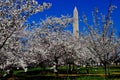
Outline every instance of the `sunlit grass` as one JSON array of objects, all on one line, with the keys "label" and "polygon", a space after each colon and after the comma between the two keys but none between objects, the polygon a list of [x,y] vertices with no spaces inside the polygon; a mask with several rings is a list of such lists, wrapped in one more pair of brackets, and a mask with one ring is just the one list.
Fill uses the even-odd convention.
[{"label": "sunlit grass", "polygon": [[[68,80],[66,79],[71,80],[105,80],[104,69],[104,67],[89,67],[89,74],[86,73],[86,68],[84,67],[77,67],[77,66],[73,69],[75,69],[74,72],[76,73],[71,73],[71,75],[68,71],[68,66],[61,66],[60,65],[58,74],[57,76],[61,77],[65,77],[61,79],[61,78],[57,80],[65,80],[63,79]],[[51,78],[55,78],[56,77],[56,73],[53,72],[53,70],[50,70],[50,67],[43,68],[39,67],[37,68],[31,68],[27,70],[29,71],[25,72],[23,71],[25,70],[14,70],[13,74],[14,76],[19,78],[23,77],[23,79],[26,78],[33,78],[31,79],[36,78],[42,77],[46,78],[50,77]],[[109,80],[120,80],[120,67],[110,67],[110,76],[109,78],[108,76]],[[54,80],[56,79],[52,79]]]}]

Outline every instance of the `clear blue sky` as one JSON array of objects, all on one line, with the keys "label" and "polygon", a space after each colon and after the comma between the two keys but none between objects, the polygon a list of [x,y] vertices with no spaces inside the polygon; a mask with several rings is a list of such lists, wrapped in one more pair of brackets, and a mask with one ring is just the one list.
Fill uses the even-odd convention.
[{"label": "clear blue sky", "polygon": [[[32,16],[28,19],[31,22],[33,20],[37,22],[41,20],[39,19],[45,19],[46,16],[55,16],[60,17],[62,15],[66,15],[68,14],[72,16],[73,14],[73,10],[75,6],[78,8],[79,14],[79,19],[83,18],[82,17],[82,14],[83,12],[87,15],[89,22],[92,20],[92,14],[91,14],[95,7],[98,7],[100,13],[101,11],[103,14],[107,14],[108,4],[109,6],[110,0],[36,0],[40,3],[38,4],[42,4],[44,2],[48,2],[52,3],[52,7],[49,9],[41,13],[38,13]],[[119,31],[120,31],[120,0],[112,0],[112,4],[117,6],[117,9],[114,10],[112,16],[113,21],[114,19],[114,25],[116,30]],[[81,25],[83,24],[79,24],[79,28]]]}]

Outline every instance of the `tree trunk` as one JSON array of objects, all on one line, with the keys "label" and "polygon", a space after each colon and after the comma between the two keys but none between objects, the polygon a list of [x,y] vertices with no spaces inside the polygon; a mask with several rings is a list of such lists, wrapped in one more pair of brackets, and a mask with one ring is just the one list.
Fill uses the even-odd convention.
[{"label": "tree trunk", "polygon": [[58,73],[58,59],[59,58],[55,57],[55,61],[56,65],[55,66],[57,67],[55,67]]},{"label": "tree trunk", "polygon": [[13,75],[13,70],[11,68],[9,74],[8,73],[6,77],[9,79],[13,79],[14,78]]},{"label": "tree trunk", "polygon": [[107,80],[107,78],[110,74],[109,67],[110,69],[109,63],[108,65],[105,61],[104,65],[105,71],[105,79]]},{"label": "tree trunk", "polygon": [[71,64],[69,64],[69,67],[68,72],[71,73]]},{"label": "tree trunk", "polygon": [[71,70],[75,71],[75,65],[73,63],[73,69]]},{"label": "tree trunk", "polygon": [[56,65],[55,69],[56,69],[55,73],[56,75],[56,79],[58,79],[58,59],[59,58],[55,57],[55,64],[56,62],[55,67]]},{"label": "tree trunk", "polygon": [[107,80],[108,74],[109,72],[107,63],[105,61],[104,65],[105,71],[105,79]]},{"label": "tree trunk", "polygon": [[107,66],[105,62],[104,64],[105,72],[105,76],[107,76]]},{"label": "tree trunk", "polygon": [[86,71],[88,75],[89,73],[89,67],[87,62],[86,67]]}]

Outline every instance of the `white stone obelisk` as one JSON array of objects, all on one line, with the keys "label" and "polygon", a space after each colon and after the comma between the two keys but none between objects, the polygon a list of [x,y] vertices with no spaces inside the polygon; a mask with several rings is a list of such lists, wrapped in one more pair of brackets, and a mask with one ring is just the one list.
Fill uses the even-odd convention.
[{"label": "white stone obelisk", "polygon": [[79,35],[79,29],[78,16],[78,11],[76,7],[74,8],[73,17],[73,31],[74,37],[75,35],[78,39]]}]

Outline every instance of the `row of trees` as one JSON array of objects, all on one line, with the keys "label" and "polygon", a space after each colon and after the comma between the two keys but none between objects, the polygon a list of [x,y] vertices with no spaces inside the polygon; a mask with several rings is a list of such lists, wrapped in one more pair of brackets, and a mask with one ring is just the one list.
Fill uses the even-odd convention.
[{"label": "row of trees", "polygon": [[[77,38],[70,32],[66,30],[65,29],[65,28],[73,23],[73,19],[69,16],[62,16],[58,18],[56,17],[47,17],[43,22],[42,20],[39,24],[35,23],[29,24],[25,22],[28,17],[33,14],[37,12],[42,11],[45,9],[47,9],[52,5],[49,3],[44,3],[40,5],[34,0],[1,0],[0,3],[0,34],[0,68],[3,70],[9,69],[15,67],[22,67],[26,72],[28,67],[47,66],[55,66],[55,71],[57,71],[59,66],[68,64],[70,68],[72,64],[73,65],[86,65],[86,68],[92,61],[97,64],[102,63],[105,67],[105,71],[107,75],[109,72],[109,65],[117,59],[119,55],[120,51],[120,42],[119,38],[116,34],[115,36],[115,31],[113,26],[113,22],[111,19],[111,14],[115,6],[110,5],[108,9],[108,14],[99,16],[98,10],[97,7],[93,13],[93,25],[89,25],[87,21],[87,17],[84,13],[82,22],[83,21],[85,25],[84,30],[86,31],[81,31],[80,34],[79,38]],[[29,30],[31,31],[25,29],[29,27],[33,28],[35,29]]]},{"label": "row of trees", "polygon": [[49,17],[44,21],[41,23],[39,28],[35,28],[32,32],[28,32],[27,38],[28,36],[28,41],[25,42],[25,48],[23,49],[26,49],[25,54],[28,53],[30,55],[29,53],[31,53],[31,55],[36,55],[33,58],[36,63],[40,64],[47,63],[43,61],[48,61],[46,62],[50,64],[45,66],[55,66],[56,68],[55,72],[56,71],[58,66],[62,65],[69,64],[69,67],[72,64],[81,65],[79,64],[84,64],[84,62],[87,62],[87,59],[92,58],[93,60],[93,56],[89,50],[86,46],[87,46],[83,38],[82,37],[78,38],[74,37],[70,32],[64,30],[65,27],[72,23],[72,18],[71,18],[67,16],[63,16],[59,18],[55,17]]}]

